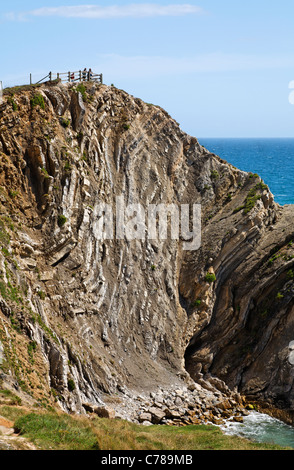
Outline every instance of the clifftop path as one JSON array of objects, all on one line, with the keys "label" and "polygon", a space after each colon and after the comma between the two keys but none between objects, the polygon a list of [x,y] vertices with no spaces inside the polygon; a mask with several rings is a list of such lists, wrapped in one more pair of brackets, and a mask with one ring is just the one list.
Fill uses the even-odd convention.
[{"label": "clifftop path", "polygon": [[[172,387],[202,388],[216,396],[244,395],[291,411],[294,405],[293,374],[294,361],[291,343],[294,339],[293,326],[294,252],[293,207],[276,205],[270,191],[257,175],[242,172],[202,147],[196,138],[185,134],[165,111],[113,87],[89,83],[81,86],[52,84],[5,91],[0,113],[0,373],[6,386],[17,386],[28,399],[57,405],[68,411],[85,411],[85,404],[104,405],[111,398],[114,403],[161,389],[168,390]],[[202,242],[199,250],[183,251],[181,240],[100,240],[97,236],[100,203],[106,203],[114,207],[117,196],[123,196],[126,203],[155,204],[202,204]]]}]

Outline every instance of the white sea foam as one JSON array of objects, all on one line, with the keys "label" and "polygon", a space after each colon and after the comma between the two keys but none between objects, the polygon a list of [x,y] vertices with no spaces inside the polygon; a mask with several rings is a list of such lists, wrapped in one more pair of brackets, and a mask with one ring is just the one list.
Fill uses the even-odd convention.
[{"label": "white sea foam", "polygon": [[267,443],[276,444],[281,446],[294,448],[294,427],[288,425],[266,414],[255,412],[257,411],[253,411],[249,413],[249,415],[244,417],[243,423],[235,422],[228,419],[225,424],[220,426],[224,433],[230,435],[235,435],[249,439],[261,443]]}]

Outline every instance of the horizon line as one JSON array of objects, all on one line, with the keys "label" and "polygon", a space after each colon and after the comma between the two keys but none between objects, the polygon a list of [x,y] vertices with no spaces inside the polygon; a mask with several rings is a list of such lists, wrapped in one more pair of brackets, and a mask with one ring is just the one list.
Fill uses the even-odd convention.
[{"label": "horizon line", "polygon": [[211,136],[205,137],[201,136],[203,137],[197,137],[197,140],[204,139],[294,139],[294,136],[278,136],[274,137],[258,136],[240,136],[236,137],[224,136]]}]

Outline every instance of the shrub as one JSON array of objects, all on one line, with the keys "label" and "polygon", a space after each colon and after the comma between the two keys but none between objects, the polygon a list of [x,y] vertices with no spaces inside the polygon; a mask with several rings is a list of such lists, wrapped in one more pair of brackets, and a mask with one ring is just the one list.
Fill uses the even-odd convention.
[{"label": "shrub", "polygon": [[[5,389],[1,389],[0,392],[0,397],[2,397],[6,398],[7,402],[7,405],[11,406],[14,405],[19,405],[19,407],[22,403],[22,402],[21,398],[9,390]],[[3,415],[6,413],[3,413],[3,407],[1,410],[1,414]]]},{"label": "shrub", "polygon": [[45,108],[45,104],[44,99],[42,95],[38,94],[39,95],[34,95],[32,99],[31,100],[31,107],[33,108],[37,106],[38,106],[44,110]]},{"label": "shrub", "polygon": [[30,342],[27,346],[29,359],[32,364],[34,363],[34,358],[33,356],[36,351],[37,345],[38,344],[34,341],[30,341]]},{"label": "shrub", "polygon": [[0,241],[1,245],[3,245],[7,247],[10,243],[10,236],[6,230],[4,222],[0,219]]},{"label": "shrub", "polygon": [[69,127],[71,121],[69,121],[71,120],[66,118],[62,117],[60,119],[60,124],[65,128]]},{"label": "shrub", "polygon": [[294,279],[294,273],[292,269],[290,269],[287,273],[287,278],[290,279]]},{"label": "shrub", "polygon": [[260,195],[255,195],[251,197],[247,197],[244,209],[244,214],[246,214],[252,210],[255,205],[258,199],[262,198],[261,197]]},{"label": "shrub", "polygon": [[37,293],[40,298],[40,299],[44,300],[46,297],[45,291],[44,293],[42,290],[39,290]]},{"label": "shrub", "polygon": [[210,282],[211,283],[216,281],[216,277],[215,274],[211,273],[207,273],[205,277],[206,282]]},{"label": "shrub", "polygon": [[12,198],[14,198],[18,195],[18,191],[16,191],[10,190],[9,192],[9,196]]},{"label": "shrub", "polygon": [[83,101],[87,101],[86,89],[84,85],[81,83],[76,87],[76,91],[81,93]]},{"label": "shrub", "polygon": [[7,248],[3,247],[2,248],[1,250],[5,257],[9,257],[10,255],[9,250],[8,252]]},{"label": "shrub", "polygon": [[41,168],[41,171],[43,175],[45,178],[46,179],[50,178],[49,177],[48,170],[47,172],[46,168]]},{"label": "shrub", "polygon": [[69,379],[68,382],[68,388],[70,392],[74,391],[75,389],[75,384],[73,379]]},{"label": "shrub", "polygon": [[[262,191],[268,189],[268,186],[261,181],[261,182],[257,184],[252,188],[250,189],[243,205],[238,207],[234,209],[233,213],[236,213],[244,209],[244,214],[246,214],[252,210],[258,200],[261,199],[261,195],[256,193],[258,192],[256,191]],[[254,176],[253,174],[252,177]]]},{"label": "shrub", "polygon": [[7,101],[12,107],[13,111],[17,111],[18,107],[17,104],[12,97],[9,97],[7,100]]},{"label": "shrub", "polygon": [[64,215],[60,214],[59,216],[58,214],[58,226],[61,227],[66,223],[67,219]]},{"label": "shrub", "polygon": [[69,161],[66,161],[64,167],[65,170],[67,171],[71,170],[71,165]]},{"label": "shrub", "polygon": [[212,170],[211,173],[211,178],[213,179],[217,179],[219,176],[218,172],[216,170]]}]

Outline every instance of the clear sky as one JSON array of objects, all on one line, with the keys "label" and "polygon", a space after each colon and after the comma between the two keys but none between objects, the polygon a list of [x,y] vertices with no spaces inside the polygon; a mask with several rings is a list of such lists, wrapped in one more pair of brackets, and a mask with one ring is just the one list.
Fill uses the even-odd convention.
[{"label": "clear sky", "polygon": [[294,106],[289,101],[289,83],[294,80],[294,0],[187,0],[183,2],[176,0],[156,0],[152,2],[136,0],[85,0],[12,0],[8,2],[0,0],[0,33],[1,45],[0,78],[5,86],[28,83],[30,72],[36,81],[49,72],[63,72],[91,67],[97,73],[103,73],[105,83],[114,85],[143,100],[162,106],[175,118],[185,132],[197,137],[294,137]]}]

